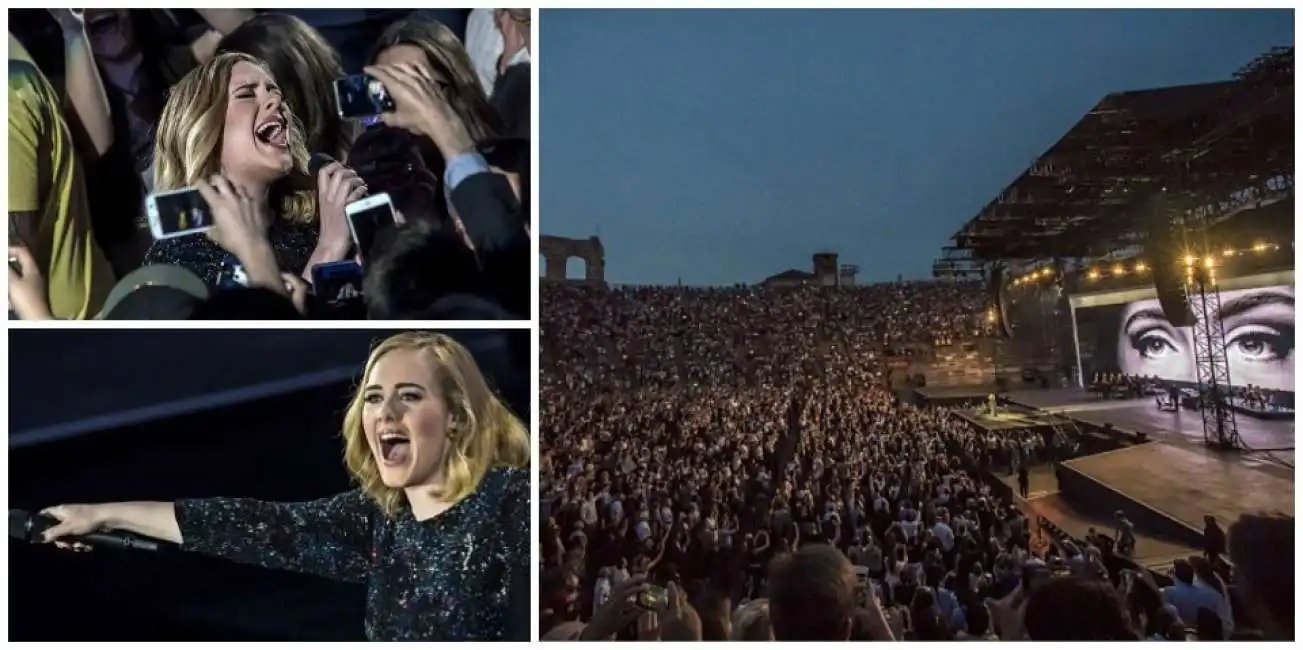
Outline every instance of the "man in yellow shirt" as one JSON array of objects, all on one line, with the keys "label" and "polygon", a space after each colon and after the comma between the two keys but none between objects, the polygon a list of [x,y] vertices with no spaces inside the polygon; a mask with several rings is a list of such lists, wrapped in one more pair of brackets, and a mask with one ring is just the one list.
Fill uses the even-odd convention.
[{"label": "man in yellow shirt", "polygon": [[22,45],[9,34],[9,156],[8,160],[9,222],[9,244],[29,249],[48,284],[48,297],[53,315],[60,319],[87,319],[98,312],[114,283],[112,268],[93,237],[82,167],[76,157],[71,135],[63,118],[58,95]]}]

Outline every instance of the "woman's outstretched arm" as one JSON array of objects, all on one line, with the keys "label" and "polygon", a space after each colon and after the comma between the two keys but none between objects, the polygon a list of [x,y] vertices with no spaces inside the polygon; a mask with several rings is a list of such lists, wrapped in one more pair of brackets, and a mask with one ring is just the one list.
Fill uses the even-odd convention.
[{"label": "woman's outstretched arm", "polygon": [[352,491],[327,498],[303,502],[272,502],[240,498],[214,498],[177,501],[174,506],[176,525],[179,530],[183,549],[273,569],[291,570],[349,582],[365,582],[371,563],[373,546],[372,523],[374,517],[382,516],[374,503],[360,491]]},{"label": "woman's outstretched arm", "polygon": [[372,518],[382,516],[372,501],[358,490],[315,501],[288,503],[232,498],[189,499],[173,502],[133,502],[57,506],[43,511],[61,521],[45,532],[45,540],[53,541],[101,530],[120,530],[182,545],[183,549],[268,568],[292,570],[350,582],[362,582],[367,578],[373,547]]}]

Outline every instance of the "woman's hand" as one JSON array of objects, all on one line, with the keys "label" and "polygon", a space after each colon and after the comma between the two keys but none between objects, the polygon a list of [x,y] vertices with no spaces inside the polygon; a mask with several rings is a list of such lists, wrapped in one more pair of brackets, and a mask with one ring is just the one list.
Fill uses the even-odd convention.
[{"label": "woman's hand", "polygon": [[108,520],[103,508],[96,505],[61,505],[42,510],[41,513],[59,520],[59,522],[45,531],[40,541],[44,543],[54,543],[61,548],[82,551],[90,550],[89,546],[80,543],[61,541],[63,538],[81,536],[108,528]]},{"label": "woman's hand", "polygon": [[324,166],[319,172],[317,180],[320,223],[320,233],[317,247],[320,257],[315,256],[317,263],[341,261],[346,256],[351,245],[351,236],[347,221],[346,209],[348,204],[365,196],[367,189],[365,183],[356,172],[340,163],[336,162]]},{"label": "woman's hand", "polygon": [[84,33],[85,23],[85,9],[74,9],[54,8],[56,9],[46,9],[59,25],[64,34],[80,34]]},{"label": "woman's hand", "polygon": [[281,277],[284,280],[286,289],[296,310],[300,315],[307,316],[307,302],[309,291],[309,285],[301,278],[289,273],[281,273]]},{"label": "woman's hand", "polygon": [[429,137],[439,149],[445,160],[450,161],[456,156],[473,150],[475,144],[463,120],[453,109],[447,98],[447,86],[439,84],[427,68],[409,64],[365,66],[364,71],[380,81],[394,100],[395,110],[380,117],[386,125],[401,128],[413,133]]},{"label": "woman's hand", "polygon": [[243,262],[260,247],[269,245],[267,234],[270,224],[270,217],[264,204],[248,196],[240,189],[221,176],[215,175],[206,182],[201,180],[196,183],[196,188],[207,203],[213,216],[213,227],[207,231],[207,236],[224,249]]},{"label": "woman's hand", "polygon": [[26,247],[12,246],[8,249],[11,262],[9,270],[9,294],[10,308],[14,310],[21,319],[30,321],[53,320],[48,300],[46,283],[34,258]]}]

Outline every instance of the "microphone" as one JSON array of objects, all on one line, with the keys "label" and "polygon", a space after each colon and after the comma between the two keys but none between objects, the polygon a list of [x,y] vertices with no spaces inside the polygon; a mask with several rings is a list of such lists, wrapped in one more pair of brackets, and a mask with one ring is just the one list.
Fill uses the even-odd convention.
[{"label": "microphone", "polygon": [[[62,540],[82,543],[93,547],[119,549],[132,549],[146,551],[157,551],[160,545],[157,541],[121,532],[105,532],[101,531],[79,536],[70,536]],[[11,538],[30,543],[40,542],[45,531],[59,523],[59,520],[51,516],[39,513],[32,514],[21,510],[9,510],[9,533]]]},{"label": "microphone", "polygon": [[327,154],[321,153],[311,153],[308,165],[309,176],[315,180],[318,176],[321,169],[326,166],[337,161]]}]

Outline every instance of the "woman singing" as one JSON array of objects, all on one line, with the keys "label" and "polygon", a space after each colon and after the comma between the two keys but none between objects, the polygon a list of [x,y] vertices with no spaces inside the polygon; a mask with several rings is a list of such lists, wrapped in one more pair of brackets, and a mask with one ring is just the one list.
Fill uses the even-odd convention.
[{"label": "woman singing", "polygon": [[493,393],[467,349],[446,336],[427,332],[406,332],[389,337],[375,348],[366,364],[363,379],[344,416],[344,461],[361,489],[308,503],[275,503],[235,498],[56,506],[44,512],[61,521],[45,533],[46,542],[102,530],[122,530],[180,544],[182,548],[264,567],[294,570],[368,585],[365,631],[371,640],[529,640],[530,631],[530,535],[529,438],[522,424]]},{"label": "woman singing", "polygon": [[[171,92],[161,115],[156,141],[155,192],[190,187],[219,175],[242,196],[252,198],[261,210],[273,217],[265,240],[280,269],[297,275],[306,273],[313,264],[343,260],[352,245],[345,217],[346,204],[366,194],[365,186],[355,173],[336,162],[323,167],[315,181],[307,176],[309,153],[305,147],[301,127],[283,100],[282,91],[260,60],[240,53],[223,53],[187,75]],[[211,285],[217,286],[230,257],[222,247],[207,237],[189,236],[155,241],[146,254],[145,264],[170,263],[192,270]]]}]

